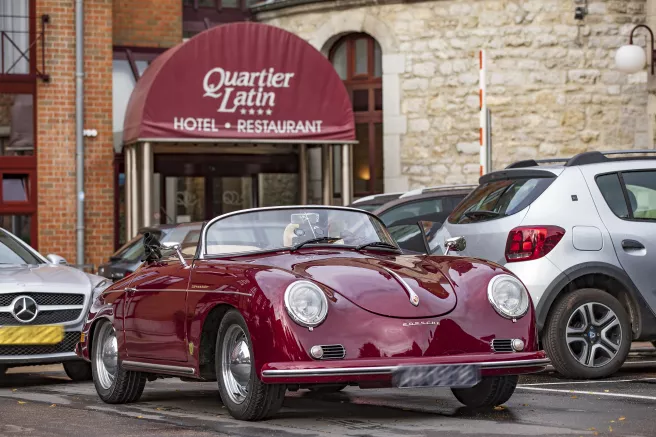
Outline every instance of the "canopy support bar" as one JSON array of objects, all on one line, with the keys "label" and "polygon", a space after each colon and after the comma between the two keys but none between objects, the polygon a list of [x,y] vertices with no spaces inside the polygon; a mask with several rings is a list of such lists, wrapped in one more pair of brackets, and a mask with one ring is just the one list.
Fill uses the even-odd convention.
[{"label": "canopy support bar", "polygon": [[332,205],[333,195],[333,146],[325,144],[322,147],[322,183],[323,199],[322,203],[325,205]]},{"label": "canopy support bar", "polygon": [[308,166],[307,145],[301,144],[299,147],[299,190],[300,204],[305,206],[308,202]]},{"label": "canopy support bar", "polygon": [[152,182],[154,170],[153,165],[153,161],[152,144],[149,142],[144,143],[142,148],[143,158],[142,176],[143,180],[143,226],[150,226],[152,219],[152,207],[153,201],[152,197],[153,191]]},{"label": "canopy support bar", "polygon": [[342,173],[341,178],[341,189],[343,206],[349,205],[352,201],[352,147],[347,144],[342,145],[341,162],[342,166],[341,171]]}]

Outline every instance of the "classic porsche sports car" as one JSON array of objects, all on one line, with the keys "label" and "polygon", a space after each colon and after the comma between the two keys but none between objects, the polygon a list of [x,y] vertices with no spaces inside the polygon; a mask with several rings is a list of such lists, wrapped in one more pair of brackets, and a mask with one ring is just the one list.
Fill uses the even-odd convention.
[{"label": "classic porsche sports car", "polygon": [[91,362],[94,381],[99,396],[107,403],[137,402],[148,379],[171,376],[194,380],[217,380],[222,402],[235,419],[256,420],[271,416],[281,407],[286,390],[338,391],[350,384],[364,388],[449,386],[457,399],[469,407],[490,407],[506,402],[514,392],[519,374],[541,371],[549,363],[544,352],[538,349],[531,299],[521,281],[500,266],[475,259],[421,255],[403,255],[379,218],[365,211],[343,207],[300,206],[244,210],[217,217],[203,227],[195,255],[190,256],[175,248],[161,246],[151,234],[144,237],[147,261],[130,276],[111,285],[93,303],[77,349],[78,355]]}]

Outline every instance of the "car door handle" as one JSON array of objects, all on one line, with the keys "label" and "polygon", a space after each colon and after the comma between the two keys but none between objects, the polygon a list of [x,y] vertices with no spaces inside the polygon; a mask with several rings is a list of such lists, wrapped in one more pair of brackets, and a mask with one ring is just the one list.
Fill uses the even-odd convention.
[{"label": "car door handle", "polygon": [[622,243],[622,248],[625,250],[638,250],[645,249],[645,246],[641,243],[635,240],[623,240]]}]

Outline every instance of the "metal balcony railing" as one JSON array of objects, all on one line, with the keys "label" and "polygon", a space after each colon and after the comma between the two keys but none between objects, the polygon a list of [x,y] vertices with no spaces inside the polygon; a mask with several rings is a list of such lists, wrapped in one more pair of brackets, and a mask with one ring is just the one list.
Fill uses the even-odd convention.
[{"label": "metal balcony railing", "polygon": [[[38,77],[48,83],[50,77],[46,72],[45,53],[46,27],[50,20],[49,15],[41,15],[39,26],[38,30],[34,24],[35,20],[29,16],[0,14],[0,24],[4,24],[0,29],[0,78],[9,79],[19,76],[28,77]],[[41,51],[41,62],[37,65],[36,53],[40,41]]]}]

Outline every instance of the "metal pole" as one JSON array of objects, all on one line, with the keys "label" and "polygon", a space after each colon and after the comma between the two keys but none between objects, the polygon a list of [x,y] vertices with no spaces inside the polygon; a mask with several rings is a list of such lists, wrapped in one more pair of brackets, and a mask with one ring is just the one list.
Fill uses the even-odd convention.
[{"label": "metal pole", "polygon": [[344,144],[342,147],[342,178],[341,176],[342,182],[341,190],[342,192],[343,206],[346,206],[350,204],[352,200],[352,193],[351,176],[352,172],[351,155],[351,146],[348,144]]},{"label": "metal pole", "polygon": [[131,175],[131,200],[132,204],[131,213],[130,219],[132,223],[132,234],[129,238],[133,237],[137,234],[139,229],[138,218],[138,189],[137,166],[137,153],[136,149],[137,145],[131,146],[129,152],[132,156],[131,161],[131,167],[130,171]]},{"label": "metal pole", "polygon": [[142,147],[143,155],[143,164],[142,168],[143,172],[142,176],[143,182],[143,222],[144,226],[150,226],[152,218],[152,189],[153,167],[153,161],[152,146],[150,142],[145,142]]},{"label": "metal pole", "polygon": [[133,234],[132,223],[132,219],[131,218],[133,213],[132,210],[132,160],[131,147],[127,146],[124,149],[126,161],[125,162],[125,188],[126,210],[126,241],[129,241]]},{"label": "metal pole", "polygon": [[488,173],[493,170],[492,165],[492,121],[491,110],[487,109],[486,126],[486,168]]},{"label": "metal pole", "polygon": [[332,162],[333,152],[332,145],[328,145],[324,144],[322,147],[322,173],[323,195],[323,205],[332,205],[333,190],[332,183]]},{"label": "metal pole", "polygon": [[76,173],[77,211],[77,227],[76,225],[77,240],[76,263],[82,266],[85,262],[85,254],[84,205],[85,196],[84,189],[84,138],[83,134],[84,124],[84,95],[83,80],[84,82],[83,55],[84,44],[83,23],[84,16],[83,9],[83,0],[76,0],[75,18],[76,62]]},{"label": "metal pole", "polygon": [[299,147],[299,190],[300,204],[305,206],[308,202],[308,168],[307,145],[302,143]]},{"label": "metal pole", "polygon": [[486,90],[486,60],[485,51],[481,50],[479,53],[480,87],[479,92],[480,114],[480,130],[479,134],[480,140],[480,177],[488,172],[487,165],[487,159],[486,155],[487,149],[486,143],[487,139],[486,127],[487,121]]}]

